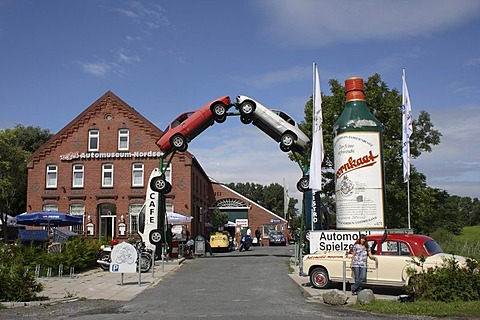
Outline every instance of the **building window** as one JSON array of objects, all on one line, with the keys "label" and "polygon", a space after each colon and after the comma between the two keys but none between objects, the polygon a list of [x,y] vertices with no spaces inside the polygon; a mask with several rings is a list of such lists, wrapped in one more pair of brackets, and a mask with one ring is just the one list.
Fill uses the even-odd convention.
[{"label": "building window", "polygon": [[166,212],[174,212],[173,209],[173,204],[171,203],[166,203]]},{"label": "building window", "polygon": [[48,212],[58,212],[58,205],[54,204],[45,204],[47,205],[43,205],[43,211]]},{"label": "building window", "polygon": [[278,230],[277,229],[277,225],[273,224],[267,224],[269,225],[264,225],[262,226],[263,230],[262,235],[263,233],[263,237],[269,237],[270,233],[270,232]]},{"label": "building window", "polygon": [[171,185],[172,183],[172,166],[170,162],[170,165],[166,168],[164,173],[165,177],[165,180],[169,182]]},{"label": "building window", "polygon": [[88,151],[99,151],[99,130],[90,130],[89,133],[89,140]]},{"label": "building window", "polygon": [[75,188],[83,188],[84,184],[84,168],[83,164],[74,164],[73,167],[73,176],[72,187]]},{"label": "building window", "polygon": [[46,188],[56,188],[57,186],[57,178],[58,174],[57,169],[57,165],[47,165],[46,178]]},{"label": "building window", "polygon": [[144,164],[142,163],[133,163],[132,166],[132,186],[135,187],[143,187],[144,185]]},{"label": "building window", "polygon": [[103,164],[102,167],[102,187],[113,187],[113,164]]},{"label": "building window", "polygon": [[130,234],[134,234],[138,232],[138,224],[139,214],[143,204],[131,204],[129,208],[129,232]]},{"label": "building window", "polygon": [[[71,204],[70,207],[70,214],[73,216],[81,217],[82,219],[84,218],[85,210],[85,206],[82,204]],[[75,232],[78,234],[83,234],[84,230],[83,222],[82,224],[73,226],[71,227],[71,231]]]},{"label": "building window", "polygon": [[127,129],[120,129],[118,132],[118,150],[124,151],[128,151],[129,149],[129,130]]}]

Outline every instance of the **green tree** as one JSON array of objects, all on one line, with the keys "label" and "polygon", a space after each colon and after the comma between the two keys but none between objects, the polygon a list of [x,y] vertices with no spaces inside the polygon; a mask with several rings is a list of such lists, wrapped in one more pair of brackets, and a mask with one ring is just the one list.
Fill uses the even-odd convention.
[{"label": "green tree", "polygon": [[[380,75],[374,73],[364,84],[366,102],[370,110],[383,124],[384,158],[387,206],[385,212],[386,226],[390,228],[403,228],[407,226],[407,193],[402,170],[403,161],[402,156],[402,136],[401,95],[397,89],[389,89],[386,83],[382,81]],[[322,166],[323,180],[322,198],[328,203],[333,203],[335,188],[334,180],[333,137],[333,125],[342,113],[345,103],[345,88],[336,80],[331,79],[329,83],[332,95],[322,95],[323,131],[325,158]],[[411,158],[415,159],[425,152],[431,152],[432,146],[440,144],[441,133],[435,129],[429,114],[425,111],[420,111],[418,119],[413,120],[413,133],[410,140],[410,148]],[[417,171],[415,167],[411,164],[411,171],[410,184],[413,227],[419,227],[418,215],[413,215],[414,209],[416,214],[420,214],[419,208],[424,208],[424,197],[432,194],[427,193],[426,177]],[[305,122],[300,125],[303,131],[310,136],[312,132],[312,98],[305,105]],[[311,145],[305,155],[306,159],[310,159]]]},{"label": "green tree", "polygon": [[212,225],[214,230],[218,232],[219,228],[224,226],[228,221],[228,214],[219,210],[218,208],[215,208],[210,216],[210,222]]},{"label": "green tree", "polygon": [[[277,183],[272,183],[267,186],[251,183],[234,183],[232,182],[226,185],[226,186],[260,205],[285,219],[287,218],[284,211],[284,187]],[[295,214],[295,205],[298,201],[291,198],[288,204],[287,215]]]},{"label": "green tree", "polygon": [[[27,189],[27,177],[26,160],[29,156],[52,136],[48,130],[43,130],[38,127],[25,127],[21,125],[17,125],[12,129],[5,129],[0,131],[0,212],[9,214],[14,216],[25,211],[26,207]],[[0,215],[3,224],[5,225],[4,216]],[[6,235],[2,235],[6,242]]]}]

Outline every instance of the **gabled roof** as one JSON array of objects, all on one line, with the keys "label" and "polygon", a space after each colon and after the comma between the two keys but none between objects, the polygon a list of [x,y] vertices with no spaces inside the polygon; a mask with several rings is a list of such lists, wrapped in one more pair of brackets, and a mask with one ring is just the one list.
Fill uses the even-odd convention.
[{"label": "gabled roof", "polygon": [[91,118],[96,116],[106,105],[114,105],[117,110],[134,122],[136,126],[140,127],[144,130],[146,135],[150,136],[156,139],[162,134],[161,130],[138,112],[122,100],[111,91],[107,91],[104,95],[97,100],[63,128],[31,155],[27,160],[27,167],[31,167],[34,162],[38,161],[50,153],[65,140],[69,138],[76,131],[87,123]]},{"label": "gabled roof", "polygon": [[264,211],[280,220],[284,222],[287,222],[287,220],[283,218],[271,211],[257,203],[250,199],[244,196],[232,189],[228,187],[224,184],[217,181],[210,177],[210,181],[212,184],[216,184],[238,196],[238,197],[242,199],[246,202],[256,206],[260,208]]}]

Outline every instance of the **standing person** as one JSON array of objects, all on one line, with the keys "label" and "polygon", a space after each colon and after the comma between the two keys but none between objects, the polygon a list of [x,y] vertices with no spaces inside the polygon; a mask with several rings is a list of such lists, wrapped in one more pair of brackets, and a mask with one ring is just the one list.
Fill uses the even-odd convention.
[{"label": "standing person", "polygon": [[208,251],[210,254],[211,257],[213,254],[212,248],[210,242],[210,235],[208,232],[205,237],[205,241],[206,251]]},{"label": "standing person", "polygon": [[263,246],[263,243],[261,241],[261,234],[262,234],[258,226],[257,229],[255,231],[255,236],[257,239],[257,245],[259,246]]},{"label": "standing person", "polygon": [[172,258],[173,242],[173,235],[172,230],[173,226],[171,223],[167,228],[167,233],[166,233],[168,249],[168,257]]},{"label": "standing person", "polygon": [[355,283],[351,286],[352,294],[356,295],[359,289],[362,282],[366,280],[367,266],[367,258],[369,258],[376,261],[378,265],[378,259],[372,255],[369,249],[367,238],[367,236],[361,236],[359,243],[355,244],[353,248],[353,253],[351,262],[351,266],[354,273]]}]

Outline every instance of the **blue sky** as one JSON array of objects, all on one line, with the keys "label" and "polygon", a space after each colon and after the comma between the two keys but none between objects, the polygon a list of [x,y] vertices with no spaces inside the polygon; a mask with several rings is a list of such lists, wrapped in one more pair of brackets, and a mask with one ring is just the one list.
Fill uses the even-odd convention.
[{"label": "blue sky", "polygon": [[[401,69],[405,67],[414,117],[422,110],[428,111],[435,126],[443,135],[441,144],[412,162],[427,178],[428,184],[460,196],[480,197],[480,141],[478,137],[480,118],[480,1],[459,0],[391,1],[254,0],[234,1],[208,0],[145,1],[94,0],[70,1],[0,0],[0,130],[17,124],[39,126],[55,133],[106,92],[110,90],[162,129],[181,112],[196,109],[219,96],[228,95],[233,99],[240,94],[248,95],[272,108],[284,110],[298,121],[303,121],[304,107],[312,93],[312,61],[318,62],[322,91],[329,95],[328,79],[336,79],[341,82],[356,75],[365,79],[378,72],[390,88],[401,90]],[[242,125],[237,117],[231,117],[223,124],[216,124],[190,143],[189,151],[193,153],[210,176],[221,182],[254,182],[263,184],[278,183],[287,186],[290,196],[301,198],[294,185],[302,175],[298,165],[290,161],[274,141],[253,126]]]}]

